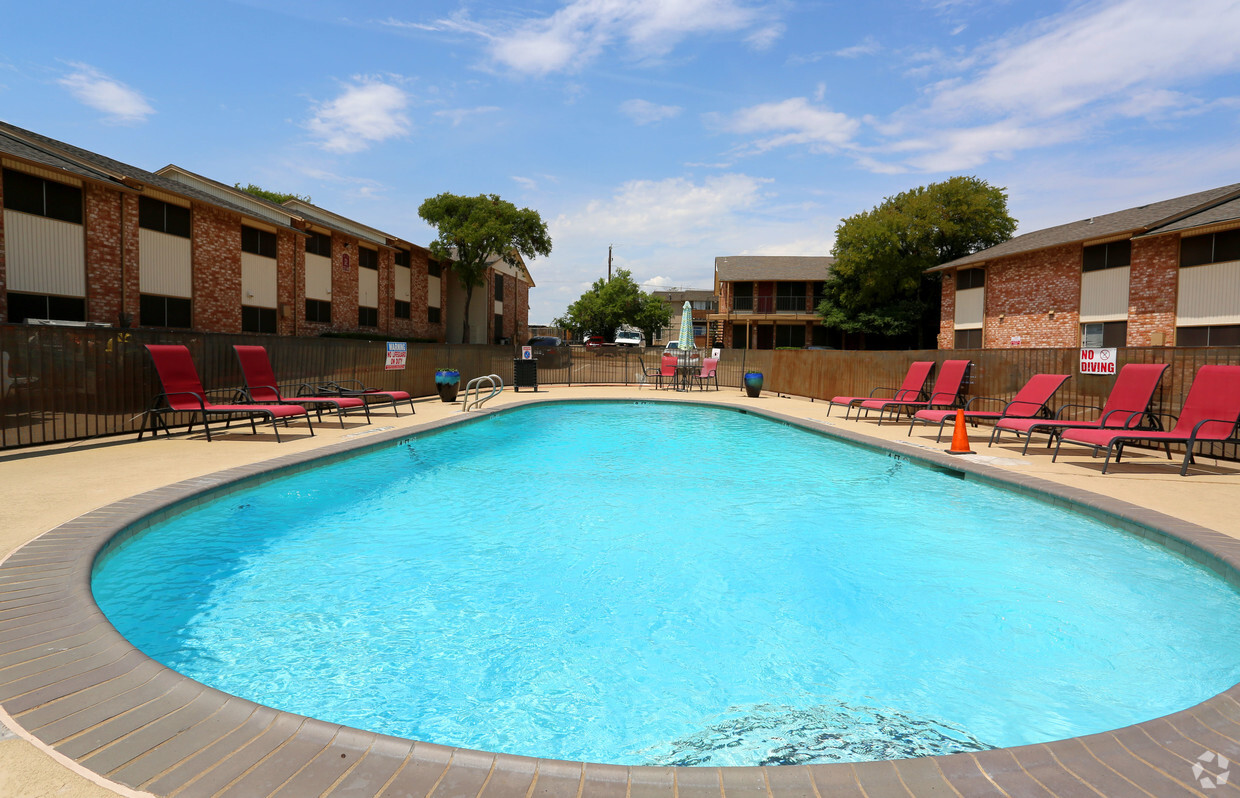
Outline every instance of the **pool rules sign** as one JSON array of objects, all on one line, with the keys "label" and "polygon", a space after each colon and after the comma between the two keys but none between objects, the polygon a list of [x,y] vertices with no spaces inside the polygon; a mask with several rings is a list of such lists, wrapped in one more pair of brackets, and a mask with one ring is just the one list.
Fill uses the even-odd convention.
[{"label": "pool rules sign", "polygon": [[1080,371],[1082,375],[1089,374],[1112,375],[1116,374],[1116,348],[1082,348],[1080,352]]}]

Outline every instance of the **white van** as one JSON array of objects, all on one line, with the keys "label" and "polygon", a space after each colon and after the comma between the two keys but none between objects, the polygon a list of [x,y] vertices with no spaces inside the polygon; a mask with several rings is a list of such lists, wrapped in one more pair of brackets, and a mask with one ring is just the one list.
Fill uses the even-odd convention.
[{"label": "white van", "polygon": [[615,343],[617,346],[636,347],[644,347],[645,343],[644,334],[639,331],[633,330],[617,330],[615,334]]}]

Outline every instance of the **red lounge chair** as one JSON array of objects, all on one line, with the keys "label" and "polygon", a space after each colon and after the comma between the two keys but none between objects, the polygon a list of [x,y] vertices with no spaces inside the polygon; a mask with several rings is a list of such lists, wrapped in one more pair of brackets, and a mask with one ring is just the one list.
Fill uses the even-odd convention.
[{"label": "red lounge chair", "polygon": [[[208,415],[226,415],[230,422],[235,416],[248,417],[255,435],[257,431],[254,419],[260,417],[271,421],[279,443],[280,439],[277,420],[298,416],[305,416],[312,435],[313,431],[306,408],[293,404],[215,404],[208,401],[188,348],[182,345],[146,345],[165,391],[158,395],[148,413],[153,436],[157,435],[158,428],[162,426],[166,434],[170,436],[170,430],[163,416],[165,413],[186,412],[198,415],[210,442],[211,435],[207,420]],[[143,437],[148,422],[145,418],[138,440]],[[187,431],[192,431],[194,423],[192,419]],[[161,408],[161,399],[167,406]]]},{"label": "red lounge chair", "polygon": [[359,380],[351,379],[331,382],[318,386],[316,393],[340,396],[363,398],[369,404],[378,404],[391,403],[394,411],[398,417],[397,402],[408,401],[412,413],[417,414],[411,396],[408,392],[397,390],[384,390],[366,386]]},{"label": "red lounge chair", "polygon": [[866,399],[855,405],[859,411],[858,421],[861,417],[860,412],[864,408],[867,417],[871,410],[879,410],[879,425],[881,425],[884,414],[890,409],[894,421],[901,411],[912,408],[923,409],[955,407],[961,403],[960,395],[964,379],[971,364],[970,360],[948,360],[941,365],[928,400],[914,399]]},{"label": "red lounge chair", "polygon": [[923,395],[923,387],[934,365],[934,361],[915,361],[910,366],[902,384],[899,388],[883,387],[876,387],[866,397],[848,396],[837,396],[832,398],[829,403],[826,416],[829,416],[831,407],[838,404],[846,406],[846,421],[853,407],[866,400],[875,398],[875,394],[880,391],[893,391],[892,400],[920,400]]},{"label": "red lounge chair", "polygon": [[1064,431],[1057,446],[1053,460],[1058,457],[1059,447],[1065,440],[1092,447],[1095,456],[1099,448],[1106,447],[1107,456],[1101,473],[1106,474],[1113,449],[1116,463],[1120,461],[1124,447],[1128,442],[1147,441],[1164,444],[1170,460],[1170,443],[1184,443],[1186,451],[1180,471],[1181,477],[1186,475],[1188,466],[1193,460],[1193,452],[1197,441],[1227,441],[1235,439],[1240,422],[1240,365],[1205,365],[1199,369],[1186,397],[1175,427],[1166,431],[1151,431],[1098,429],[1071,429]]},{"label": "red lounge chair", "polygon": [[295,398],[285,398],[280,391],[265,348],[260,346],[235,345],[234,349],[237,355],[246,386],[246,394],[252,402],[271,405],[293,404],[315,409],[320,417],[324,407],[335,409],[342,429],[344,425],[343,417],[346,409],[362,409],[366,416],[367,423],[371,423],[366,400],[352,397],[334,396],[299,396]]},{"label": "red lounge chair", "polygon": [[[1158,429],[1157,421],[1148,410],[1155,390],[1168,366],[1164,364],[1125,364],[1120,370],[1106,402],[1102,408],[1084,405],[1066,405],[1060,408],[1053,420],[1023,418],[1007,418],[997,421],[988,444],[992,446],[1004,429],[1026,438],[1022,454],[1026,453],[1034,432],[1048,432],[1047,447],[1066,429],[1083,428],[1108,428],[1131,429],[1139,427],[1143,420],[1149,419],[1152,429]],[[1082,407],[1100,411],[1100,416],[1093,421],[1063,419],[1062,415],[1068,409]]]},{"label": "red lounge chair", "polygon": [[[965,406],[965,418],[975,425],[978,420],[998,420],[1012,417],[1021,418],[1050,417],[1051,413],[1047,407],[1048,401],[1071,375],[1038,374],[1033,376],[1001,410],[995,411],[970,410],[974,403],[984,401],[1003,401],[992,397],[973,397]],[[923,409],[914,413],[908,435],[918,421],[940,424],[936,441],[940,441],[944,425],[949,418],[955,418],[955,409]]]}]

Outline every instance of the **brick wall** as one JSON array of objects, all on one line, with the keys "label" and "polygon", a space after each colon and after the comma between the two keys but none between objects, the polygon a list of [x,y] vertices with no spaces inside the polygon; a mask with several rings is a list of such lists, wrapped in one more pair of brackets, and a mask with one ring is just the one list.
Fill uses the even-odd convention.
[{"label": "brick wall", "polygon": [[122,267],[125,292],[121,310],[131,325],[137,326],[140,309],[139,226],[139,196],[135,194],[124,194],[121,198],[123,205],[122,211],[123,227],[123,246]]},{"label": "brick wall", "polygon": [[207,332],[235,333],[241,331],[241,219],[239,215],[208,205],[194,203],[192,214],[193,324],[195,329]]},{"label": "brick wall", "polygon": [[516,280],[514,290],[514,302],[516,309],[514,316],[513,342],[517,344],[523,344],[530,338],[529,321],[529,284],[520,280]]},{"label": "brick wall", "polygon": [[358,238],[336,233],[332,237],[332,320],[331,329],[337,331],[353,331],[358,329]]},{"label": "brick wall", "polygon": [[381,248],[378,251],[378,324],[380,331],[394,332],[394,287],[395,273],[394,250]]},{"label": "brick wall", "polygon": [[953,349],[955,340],[954,325],[956,298],[957,270],[953,270],[943,275],[941,282],[941,311],[938,344],[938,349]]},{"label": "brick wall", "polygon": [[120,300],[123,276],[121,265],[121,228],[122,198],[120,192],[87,183],[84,187],[83,194],[85,210],[85,248],[86,320],[117,325],[121,311]]},{"label": "brick wall", "polygon": [[413,248],[410,256],[411,278],[410,295],[411,307],[411,319],[409,323],[409,336],[432,338],[443,341],[443,324],[429,325],[427,314],[429,289],[428,278],[429,252],[421,248]]},{"label": "brick wall", "polygon": [[1152,346],[1154,333],[1163,333],[1162,345],[1174,345],[1177,300],[1180,235],[1174,234],[1133,241],[1130,275],[1127,346]]},{"label": "brick wall", "polygon": [[[291,335],[296,333],[298,314],[297,307],[300,303],[300,314],[304,318],[304,289],[300,287],[304,282],[304,238],[291,231],[280,229],[277,233],[277,261],[276,265],[277,283],[277,330],[280,335]],[[284,312],[286,306],[290,312]]]}]

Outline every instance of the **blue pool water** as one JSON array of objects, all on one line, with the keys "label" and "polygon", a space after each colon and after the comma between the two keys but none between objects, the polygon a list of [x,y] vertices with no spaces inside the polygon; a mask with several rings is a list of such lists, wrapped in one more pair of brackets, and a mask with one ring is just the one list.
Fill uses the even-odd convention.
[{"label": "blue pool water", "polygon": [[268,705],[377,732],[508,753],[626,764],[749,765],[891,758],[1031,743],[1114,728],[1190,706],[1240,681],[1240,596],[1208,571],[1153,544],[1042,503],[749,415],[685,405],[597,403],[526,408],[442,431],[223,496],[157,526],[99,559],[94,579],[95,598],[116,628],[151,656],[194,679]]}]

